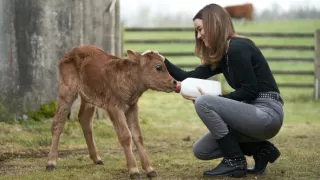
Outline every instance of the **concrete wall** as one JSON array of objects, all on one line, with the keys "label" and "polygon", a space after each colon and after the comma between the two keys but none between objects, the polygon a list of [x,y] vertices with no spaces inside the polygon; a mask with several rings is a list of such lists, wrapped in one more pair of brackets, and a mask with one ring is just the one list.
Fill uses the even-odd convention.
[{"label": "concrete wall", "polygon": [[119,0],[96,0],[92,1],[80,0],[53,0],[0,0],[0,101],[4,105],[13,113],[20,116],[27,111],[38,109],[40,105],[56,100],[58,89],[58,73],[57,64],[62,55],[74,46],[85,44],[94,44],[116,55],[121,56],[121,45],[119,19]]}]

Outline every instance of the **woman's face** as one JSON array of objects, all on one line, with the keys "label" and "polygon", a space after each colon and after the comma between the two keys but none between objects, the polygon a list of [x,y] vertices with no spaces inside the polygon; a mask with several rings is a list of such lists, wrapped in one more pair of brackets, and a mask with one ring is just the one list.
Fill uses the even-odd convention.
[{"label": "woman's face", "polygon": [[209,45],[207,39],[205,37],[205,33],[203,27],[203,21],[200,19],[195,19],[194,22],[194,27],[197,33],[197,39],[202,40],[207,48],[208,46],[209,48]]}]

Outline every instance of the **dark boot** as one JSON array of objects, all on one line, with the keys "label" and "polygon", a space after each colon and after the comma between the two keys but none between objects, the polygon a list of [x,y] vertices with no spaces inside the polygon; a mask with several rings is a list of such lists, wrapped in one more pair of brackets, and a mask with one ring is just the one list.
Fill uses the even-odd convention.
[{"label": "dark boot", "polygon": [[264,143],[265,142],[244,142],[246,143],[241,143],[239,144],[241,149],[244,154],[244,155],[248,156],[252,156],[253,154],[257,152],[263,147]]},{"label": "dark boot", "polygon": [[202,175],[206,177],[223,176],[227,176],[239,178],[246,176],[247,166],[246,158],[245,157],[242,152],[238,143],[230,133],[228,134],[222,138],[217,140],[217,142],[219,145],[220,149],[224,156],[223,160],[220,163],[217,167],[211,170],[205,171]]},{"label": "dark boot", "polygon": [[279,151],[271,142],[267,141],[262,141],[264,142],[255,142],[245,143],[241,144],[241,148],[245,153],[245,154],[249,156],[253,155],[253,158],[255,162],[255,166],[252,168],[248,168],[247,172],[251,174],[263,174],[267,166],[268,162],[273,163],[279,157],[281,153]]}]

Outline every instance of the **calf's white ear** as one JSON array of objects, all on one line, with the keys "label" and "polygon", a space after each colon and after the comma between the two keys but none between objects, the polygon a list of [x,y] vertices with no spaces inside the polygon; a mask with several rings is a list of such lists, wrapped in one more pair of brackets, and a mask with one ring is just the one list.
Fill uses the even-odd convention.
[{"label": "calf's white ear", "polygon": [[140,58],[140,54],[136,53],[136,52],[131,50],[127,50],[127,55],[130,60],[139,60]]}]

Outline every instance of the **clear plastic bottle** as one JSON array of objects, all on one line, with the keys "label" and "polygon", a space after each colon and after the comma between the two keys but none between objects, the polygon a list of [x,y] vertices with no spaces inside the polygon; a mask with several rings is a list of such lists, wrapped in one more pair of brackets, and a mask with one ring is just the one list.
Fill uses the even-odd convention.
[{"label": "clear plastic bottle", "polygon": [[205,93],[213,95],[221,95],[221,84],[219,81],[204,79],[191,78],[187,78],[179,83],[178,84],[176,88],[176,92],[182,94],[182,95],[191,97],[195,99],[201,94],[198,89],[198,87],[202,89]]}]

